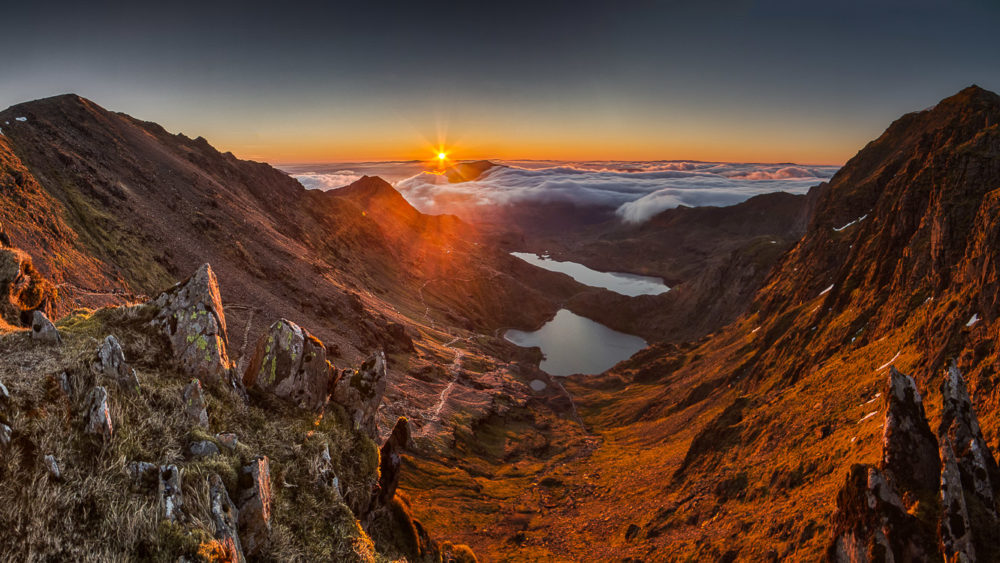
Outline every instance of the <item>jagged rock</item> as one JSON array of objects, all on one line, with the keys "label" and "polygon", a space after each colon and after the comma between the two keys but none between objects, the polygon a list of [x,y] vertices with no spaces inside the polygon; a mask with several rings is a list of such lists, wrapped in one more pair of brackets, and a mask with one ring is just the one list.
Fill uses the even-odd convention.
[{"label": "jagged rock", "polygon": [[31,335],[33,340],[40,343],[53,345],[61,343],[61,337],[58,331],[54,325],[42,311],[37,310],[33,312],[32,324],[31,326],[32,330]]},{"label": "jagged rock", "polygon": [[964,482],[972,484],[971,488],[984,504],[985,508],[994,514],[997,512],[996,503],[997,490],[1000,485],[1000,469],[981,432],[977,417],[973,409],[964,378],[954,362],[949,368],[941,387],[943,406],[938,435],[942,442],[947,438],[951,441],[958,469]]},{"label": "jagged rock", "polygon": [[181,473],[177,466],[172,464],[159,467],[159,476],[158,493],[164,518],[171,522],[176,522],[181,516],[181,510],[183,506],[183,500],[181,484]]},{"label": "jagged rock", "polygon": [[221,445],[229,450],[234,450],[238,444],[238,438],[236,434],[232,433],[225,432],[223,433],[217,433],[215,437]]},{"label": "jagged rock", "polygon": [[107,391],[104,387],[98,386],[92,389],[87,399],[84,419],[85,423],[85,432],[97,435],[103,438],[110,438],[113,433],[113,428],[108,403],[108,395]]},{"label": "jagged rock", "polygon": [[254,387],[269,392],[280,398],[288,400],[303,408],[320,411],[325,404],[331,390],[333,371],[327,359],[327,352],[323,343],[308,332],[291,321],[282,319],[271,325],[267,335],[262,336],[242,380],[246,388]]},{"label": "jagged rock", "polygon": [[319,476],[320,485],[331,488],[339,494],[343,494],[340,490],[340,484],[339,479],[335,472],[332,461],[328,444],[324,444],[324,448],[320,455],[317,465]]},{"label": "jagged rock", "polygon": [[204,264],[187,280],[176,285],[153,300],[152,304],[160,310],[151,323],[169,338],[172,351],[181,368],[189,375],[209,381],[227,381],[229,377],[230,363],[227,352],[228,340],[225,319],[216,277],[209,264]]},{"label": "jagged rock", "polygon": [[124,353],[117,338],[109,334],[102,343],[98,350],[98,360],[94,367],[97,372],[118,382],[123,387],[137,392],[140,388],[139,381],[135,371],[125,360]]},{"label": "jagged rock", "polygon": [[5,449],[10,446],[12,435],[12,431],[11,427],[5,424],[0,423],[0,447]]},{"label": "jagged rock", "polygon": [[856,464],[851,469],[845,484],[838,494],[836,511],[832,520],[834,538],[827,551],[826,560],[847,563],[906,561],[927,561],[935,558],[937,550],[934,540],[934,531],[918,519],[907,513],[896,490],[879,469],[868,465]]},{"label": "jagged rock", "polygon": [[191,455],[196,458],[207,457],[221,454],[217,445],[210,441],[205,440],[192,443],[189,448]]},{"label": "jagged rock", "polygon": [[239,516],[239,533],[246,554],[253,555],[262,546],[269,536],[271,527],[271,487],[269,469],[269,459],[265,456],[257,458],[249,465],[243,467],[241,479],[243,487],[240,497]]},{"label": "jagged rock", "polygon": [[4,384],[0,381],[0,415],[1,415],[9,419],[13,405],[9,391]]},{"label": "jagged rock", "polygon": [[127,464],[126,469],[133,487],[138,489],[157,486],[159,482],[160,468],[156,465],[148,462],[134,461]]},{"label": "jagged rock", "polygon": [[0,287],[5,288],[16,281],[21,275],[24,262],[29,259],[26,254],[19,250],[8,248],[0,249]]},{"label": "jagged rock", "polygon": [[204,428],[209,428],[209,421],[206,408],[207,404],[201,384],[198,379],[192,379],[184,389],[183,394],[185,413],[190,420],[196,424]]},{"label": "jagged rock", "polygon": [[390,435],[380,450],[380,464],[379,493],[376,499],[376,503],[386,506],[391,502],[397,489],[400,476],[400,468],[402,461],[402,455],[409,445],[411,434],[408,419],[400,417],[397,421]]},{"label": "jagged rock", "polygon": [[334,387],[333,397],[336,402],[345,408],[353,421],[355,428],[363,431],[373,438],[377,437],[376,416],[386,387],[386,363],[385,356],[382,351],[378,351],[357,370],[345,370]]},{"label": "jagged rock", "polygon": [[945,437],[941,445],[941,455],[943,464],[941,476],[941,497],[942,511],[940,519],[939,532],[942,553],[947,561],[976,561],[971,525],[960,473],[950,438]]},{"label": "jagged rock", "polygon": [[245,559],[238,532],[239,513],[229,496],[222,480],[216,473],[209,477],[210,509],[215,527],[215,538],[222,544],[227,556],[225,560],[231,563],[243,563]]},{"label": "jagged rock", "polygon": [[913,379],[891,367],[886,389],[883,394],[887,405],[883,432],[882,459],[880,467],[901,494],[910,493],[918,496],[921,492],[938,490],[940,483],[940,461],[937,441],[927,422],[920,394]]},{"label": "jagged rock", "polygon": [[61,480],[61,472],[57,461],[53,455],[49,454],[44,456],[44,463],[47,469],[52,477],[57,480]]}]

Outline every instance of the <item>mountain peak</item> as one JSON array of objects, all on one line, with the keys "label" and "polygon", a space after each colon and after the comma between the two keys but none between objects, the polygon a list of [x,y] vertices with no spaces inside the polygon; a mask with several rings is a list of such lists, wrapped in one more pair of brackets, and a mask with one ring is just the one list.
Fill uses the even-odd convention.
[{"label": "mountain peak", "polygon": [[977,85],[973,84],[946,98],[941,101],[937,106],[977,106],[1000,105],[1000,96],[993,92],[982,88]]}]

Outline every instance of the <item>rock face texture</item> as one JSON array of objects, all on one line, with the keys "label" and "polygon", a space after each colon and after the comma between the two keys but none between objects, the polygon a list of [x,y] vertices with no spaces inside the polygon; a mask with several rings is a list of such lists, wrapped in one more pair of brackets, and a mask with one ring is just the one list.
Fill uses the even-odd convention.
[{"label": "rock face texture", "polygon": [[346,409],[356,428],[361,429],[374,439],[377,435],[376,417],[378,408],[381,403],[386,388],[386,362],[384,353],[380,350],[363,363],[358,370],[345,370],[341,375],[334,388],[333,399]]},{"label": "rock face texture", "polygon": [[255,387],[310,410],[321,410],[331,392],[333,369],[327,359],[326,346],[306,330],[291,321],[282,319],[272,324],[266,336],[262,337],[243,377],[245,388]]},{"label": "rock face texture", "polygon": [[181,481],[181,473],[176,465],[167,465],[159,467],[158,493],[163,517],[170,522],[175,522],[182,518],[183,499]]},{"label": "rock face texture", "polygon": [[[878,468],[859,464],[854,466],[837,498],[837,511],[833,517],[834,538],[827,552],[827,560],[841,562],[899,561],[991,561],[996,559],[998,527],[995,491],[989,471],[996,471],[996,462],[982,438],[962,375],[953,362],[941,384],[944,407],[938,434],[940,438],[940,455],[924,414],[921,398],[913,379],[892,369],[885,395],[886,410],[882,461]],[[940,511],[934,510],[935,502],[940,502]]]},{"label": "rock face texture", "polygon": [[239,532],[246,554],[253,555],[260,548],[270,535],[271,525],[271,488],[269,462],[267,457],[258,457],[250,465],[243,467],[241,478],[243,489],[240,495],[239,518]]},{"label": "rock face texture", "polygon": [[380,449],[380,467],[379,492],[375,500],[382,505],[388,505],[394,497],[399,481],[403,454],[409,446],[411,438],[411,433],[408,420],[401,417],[395,424],[389,437]]},{"label": "rock face texture", "polygon": [[227,351],[228,343],[226,322],[216,277],[210,266],[205,263],[189,278],[163,293],[150,303],[159,310],[151,323],[168,337],[176,360],[183,371],[192,376],[209,381],[219,381],[228,382],[231,366]]},{"label": "rock face texture", "polygon": [[58,331],[54,325],[42,311],[36,310],[33,314],[31,326],[32,331],[31,334],[33,340],[45,344],[53,345],[61,343],[61,338]]},{"label": "rock face texture", "polygon": [[940,482],[940,466],[937,441],[927,421],[921,396],[913,379],[891,367],[887,387],[883,392],[887,406],[883,431],[882,460],[879,468],[888,475],[899,491],[908,492],[936,491]]},{"label": "rock face texture", "polygon": [[115,336],[109,334],[102,343],[97,352],[98,358],[95,368],[97,372],[115,381],[124,388],[134,391],[139,391],[140,385],[135,370],[126,362],[124,353],[119,342]]},{"label": "rock face texture", "polygon": [[237,563],[243,563],[245,559],[238,533],[239,512],[230,498],[221,478],[216,474],[209,476],[210,509],[215,527],[215,538],[221,543],[226,555],[226,561]]},{"label": "rock face texture", "polygon": [[93,388],[87,397],[85,403],[86,404],[84,416],[85,431],[90,434],[93,434],[105,439],[111,439],[113,432],[113,427],[108,402],[108,395],[107,390],[103,387],[99,386]]},{"label": "rock face texture", "polygon": [[209,421],[206,406],[207,404],[201,384],[198,379],[192,379],[185,387],[183,393],[184,408],[186,416],[195,424],[204,428],[209,428]]}]

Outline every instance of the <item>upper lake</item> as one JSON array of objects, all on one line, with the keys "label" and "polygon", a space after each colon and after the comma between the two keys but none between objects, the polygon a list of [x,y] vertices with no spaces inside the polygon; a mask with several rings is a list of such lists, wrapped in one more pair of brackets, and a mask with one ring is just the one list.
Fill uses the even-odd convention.
[{"label": "upper lake", "polygon": [[566,261],[557,261],[545,255],[521,252],[511,252],[512,255],[529,263],[547,270],[563,273],[572,277],[580,283],[588,286],[604,288],[626,296],[657,295],[669,291],[670,287],[664,284],[661,278],[624,273],[608,272],[600,272],[578,263]]}]

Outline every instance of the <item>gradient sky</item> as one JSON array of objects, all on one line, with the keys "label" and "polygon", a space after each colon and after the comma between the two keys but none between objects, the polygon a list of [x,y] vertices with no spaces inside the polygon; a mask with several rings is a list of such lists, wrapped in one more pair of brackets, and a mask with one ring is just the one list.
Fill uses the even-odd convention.
[{"label": "gradient sky", "polygon": [[4,6],[0,36],[0,106],[70,91],[188,136],[204,136],[220,149],[269,163],[424,158],[439,140],[444,140],[455,158],[676,159],[841,164],[903,112],[924,108],[972,83],[1000,91],[1000,3],[995,0],[680,1],[456,2],[211,2],[23,2]]}]

